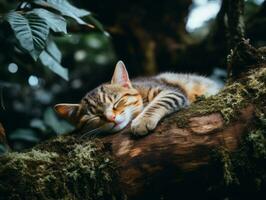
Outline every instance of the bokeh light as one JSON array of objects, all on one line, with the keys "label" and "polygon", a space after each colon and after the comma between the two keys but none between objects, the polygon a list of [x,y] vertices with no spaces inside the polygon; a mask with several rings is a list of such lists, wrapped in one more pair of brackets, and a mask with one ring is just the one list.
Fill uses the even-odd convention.
[{"label": "bokeh light", "polygon": [[32,75],[28,78],[28,82],[30,86],[34,87],[38,86],[39,82],[38,78],[36,76]]},{"label": "bokeh light", "polygon": [[10,63],[8,66],[8,71],[11,73],[16,73],[18,71],[18,67],[17,64],[14,63]]}]

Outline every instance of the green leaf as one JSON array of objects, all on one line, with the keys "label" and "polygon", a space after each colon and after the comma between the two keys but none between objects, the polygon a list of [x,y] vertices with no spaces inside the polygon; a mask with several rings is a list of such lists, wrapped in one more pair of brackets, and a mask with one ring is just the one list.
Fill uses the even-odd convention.
[{"label": "green leaf", "polygon": [[32,119],[30,123],[30,125],[33,129],[34,128],[38,129],[44,132],[47,130],[45,125],[43,121],[39,119]]},{"label": "green leaf", "polygon": [[0,157],[2,153],[3,154],[7,152],[8,151],[5,145],[4,144],[0,144]]},{"label": "green leaf", "polygon": [[56,14],[44,9],[39,8],[37,9],[32,9],[34,10],[29,13],[33,13],[44,19],[49,27],[55,32],[58,32],[65,33],[66,35],[67,31],[66,26],[67,26],[66,21],[63,17],[57,14]]},{"label": "green leaf", "polygon": [[47,51],[43,51],[40,56],[39,58],[42,64],[47,67],[55,73],[57,74],[66,80],[68,80],[68,70],[66,68],[62,67],[60,63],[56,60],[57,59]]},{"label": "green leaf", "polygon": [[49,54],[53,56],[53,57],[57,62],[61,63],[62,57],[61,51],[58,48],[56,44],[53,40],[49,39],[46,47],[46,50]]},{"label": "green leaf", "polygon": [[9,135],[9,139],[12,140],[22,140],[30,142],[36,143],[40,141],[40,139],[37,134],[33,130],[29,129],[18,129],[16,130],[10,134]]},{"label": "green leaf", "polygon": [[88,25],[87,23],[80,18],[91,14],[87,11],[82,9],[79,9],[73,6],[66,0],[35,0],[32,2],[40,6],[53,9],[59,11],[62,15],[67,16],[74,19],[75,20],[80,24],[83,25]]},{"label": "green leaf", "polygon": [[46,23],[44,19],[33,13],[31,13],[23,15],[20,13],[15,11],[11,11],[6,15],[6,19],[10,25],[14,32],[15,36],[19,43],[21,47],[25,50],[36,60],[37,60],[41,52],[42,52],[46,45],[46,41],[48,37],[49,32],[49,28]]},{"label": "green leaf", "polygon": [[49,126],[49,127],[59,135],[62,134],[72,131],[73,131],[74,127],[65,121],[61,120],[58,119],[54,111],[50,108],[48,108],[44,113],[44,120],[45,124]]},{"label": "green leaf", "polygon": [[90,16],[92,15],[88,16],[88,20],[94,25],[96,26],[96,28],[103,32],[106,36],[109,36],[109,32],[108,34],[104,29],[103,25],[96,19],[92,16]]}]

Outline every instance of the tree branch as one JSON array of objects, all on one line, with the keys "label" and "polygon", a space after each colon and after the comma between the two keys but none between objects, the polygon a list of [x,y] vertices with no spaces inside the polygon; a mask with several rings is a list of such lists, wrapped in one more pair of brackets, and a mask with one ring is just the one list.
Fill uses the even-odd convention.
[{"label": "tree branch", "polygon": [[[110,199],[115,197],[119,199],[176,199],[176,196],[189,198],[193,196],[199,197],[223,198],[232,197],[239,198],[251,193],[254,199],[266,189],[263,183],[260,189],[254,189],[252,179],[265,181],[266,170],[260,167],[266,162],[264,153],[266,149],[262,141],[253,138],[261,138],[261,131],[266,129],[265,125],[260,128],[258,124],[258,116],[265,114],[266,82],[266,65],[260,65],[236,82],[229,85],[218,95],[197,102],[188,108],[174,114],[162,121],[154,132],[146,137],[136,140],[130,136],[129,130],[99,139],[93,140],[81,140],[78,135],[58,137],[43,143],[25,153],[10,153],[0,158],[0,194],[7,199],[22,199],[26,197],[30,199]],[[251,135],[248,141],[255,141],[248,150],[243,151],[248,145],[242,143],[241,137]],[[241,149],[240,159],[231,156]],[[218,155],[219,165],[215,160],[215,149]],[[231,192],[227,187],[239,187]]]},{"label": "tree branch", "polygon": [[229,0],[225,0],[223,1],[227,1],[227,7],[226,14],[228,26],[228,39],[229,47],[230,49],[234,49],[238,43],[242,41],[242,40],[245,36],[245,31],[244,16],[244,1],[242,0],[235,0],[231,1]]}]

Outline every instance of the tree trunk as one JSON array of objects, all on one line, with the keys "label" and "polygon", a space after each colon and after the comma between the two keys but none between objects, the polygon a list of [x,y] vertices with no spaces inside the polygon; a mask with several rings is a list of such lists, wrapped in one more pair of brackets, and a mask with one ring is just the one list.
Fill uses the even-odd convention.
[{"label": "tree trunk", "polygon": [[265,133],[266,127],[265,118],[266,98],[266,66],[261,64],[253,67],[248,75],[229,85],[217,95],[206,99],[200,99],[189,107],[168,117],[162,121],[154,132],[143,138],[131,138],[129,130],[97,139],[81,139],[77,134],[61,136],[47,141],[24,153],[10,153],[0,158],[0,199],[134,199],[166,199],[189,198],[193,197],[219,199],[226,198],[235,199],[251,197],[255,198],[266,191],[265,181],[266,177],[265,165],[266,161]]},{"label": "tree trunk", "polygon": [[[125,60],[130,71],[135,75],[152,74],[166,70],[188,72],[196,72],[204,74],[211,74],[214,67],[226,68],[226,57],[229,51],[239,40],[244,35],[243,10],[237,10],[241,7],[243,9],[243,1],[237,0],[233,1],[227,0],[223,0],[219,13],[210,28],[209,34],[200,41],[189,34],[186,30],[186,20],[193,2],[192,0],[184,0],[174,1],[170,0],[160,1],[142,0],[144,1],[115,0],[111,1],[105,0],[100,1],[78,1],[82,7],[86,8],[96,14],[107,30],[111,34],[114,47],[118,59]],[[263,3],[260,9],[246,20],[247,34],[247,38],[251,38],[253,43],[257,47],[265,44],[265,19],[266,21],[265,3]],[[233,27],[230,31],[227,31],[228,26]]]}]

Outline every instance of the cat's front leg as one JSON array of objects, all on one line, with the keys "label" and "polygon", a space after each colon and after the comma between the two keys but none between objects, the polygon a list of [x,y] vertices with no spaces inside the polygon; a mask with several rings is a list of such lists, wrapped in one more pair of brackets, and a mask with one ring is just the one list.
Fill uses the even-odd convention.
[{"label": "cat's front leg", "polygon": [[147,134],[151,131],[155,129],[157,125],[161,118],[159,117],[157,117],[145,116],[145,114],[137,116],[132,122],[131,125],[131,130],[133,134],[134,135],[143,136]]},{"label": "cat's front leg", "polygon": [[133,135],[142,136],[147,134],[151,131],[155,129],[160,120],[167,115],[176,111],[183,107],[185,107],[188,105],[188,101],[186,97],[181,93],[178,91],[166,90],[168,91],[163,91],[158,94],[145,108],[132,122],[131,124],[131,128]]}]

